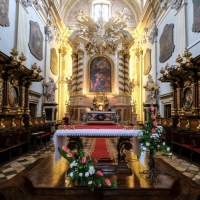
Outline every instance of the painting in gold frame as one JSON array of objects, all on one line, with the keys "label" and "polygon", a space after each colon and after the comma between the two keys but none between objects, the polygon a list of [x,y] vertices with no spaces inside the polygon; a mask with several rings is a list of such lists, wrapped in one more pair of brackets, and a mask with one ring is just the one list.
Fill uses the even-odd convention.
[{"label": "painting in gold frame", "polygon": [[11,85],[9,87],[9,92],[8,97],[10,106],[12,107],[16,107],[18,103],[18,91],[16,87]]},{"label": "painting in gold frame", "polygon": [[113,80],[113,63],[111,59],[107,56],[103,55],[99,55],[90,59],[88,67],[89,82],[88,86],[88,92],[91,93],[110,93],[112,92]]}]

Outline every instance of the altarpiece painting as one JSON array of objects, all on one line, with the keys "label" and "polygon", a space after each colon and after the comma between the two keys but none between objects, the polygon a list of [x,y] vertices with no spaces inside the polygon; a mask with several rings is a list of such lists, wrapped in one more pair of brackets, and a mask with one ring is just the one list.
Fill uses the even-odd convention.
[{"label": "altarpiece painting", "polygon": [[9,11],[9,0],[0,0],[0,25],[3,26],[9,26],[10,22],[9,21],[8,15]]},{"label": "altarpiece painting", "polygon": [[193,0],[193,22],[192,31],[195,32],[200,32],[200,1],[198,0]]},{"label": "altarpiece painting", "polygon": [[111,74],[111,63],[108,58],[107,58],[103,56],[98,56],[91,60],[91,61],[89,65],[89,76],[90,74],[89,82],[90,80],[89,92],[111,92]]},{"label": "altarpiece painting", "polygon": [[30,49],[30,51],[34,57],[41,61],[43,58],[43,35],[41,31],[38,23],[36,22],[30,21],[30,34],[29,43],[28,45]]}]

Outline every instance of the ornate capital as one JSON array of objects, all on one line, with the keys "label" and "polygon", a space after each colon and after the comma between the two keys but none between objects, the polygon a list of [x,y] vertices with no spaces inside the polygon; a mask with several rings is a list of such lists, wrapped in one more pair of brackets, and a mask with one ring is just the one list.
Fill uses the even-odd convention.
[{"label": "ornate capital", "polygon": [[155,41],[158,31],[159,30],[155,27],[154,27],[151,32],[148,38],[148,41],[153,44]]},{"label": "ornate capital", "polygon": [[181,7],[182,3],[183,0],[172,0],[170,1],[170,5],[171,9],[173,9],[177,10]]},{"label": "ornate capital", "polygon": [[21,1],[25,8],[26,6],[26,8],[32,6],[33,0],[21,0]]},{"label": "ornate capital", "polygon": [[54,37],[54,33],[53,35],[52,30],[50,26],[46,26],[45,29],[45,33],[46,37],[49,42],[53,41]]}]

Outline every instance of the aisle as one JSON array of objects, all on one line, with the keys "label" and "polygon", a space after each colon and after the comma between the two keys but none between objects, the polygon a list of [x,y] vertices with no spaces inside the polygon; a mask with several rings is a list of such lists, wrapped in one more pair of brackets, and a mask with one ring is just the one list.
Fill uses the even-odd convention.
[{"label": "aisle", "polygon": [[91,157],[95,158],[97,160],[100,158],[110,158],[110,155],[108,145],[106,143],[106,139],[104,138],[96,138],[94,142],[94,147],[93,145]]}]

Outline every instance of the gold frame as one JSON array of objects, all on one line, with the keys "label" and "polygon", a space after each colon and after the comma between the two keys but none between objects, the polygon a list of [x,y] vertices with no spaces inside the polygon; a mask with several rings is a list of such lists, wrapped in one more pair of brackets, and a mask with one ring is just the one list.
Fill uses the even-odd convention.
[{"label": "gold frame", "polygon": [[[104,55],[99,54],[97,55],[96,55],[90,58],[89,62],[88,60],[87,73],[88,80],[87,83],[87,94],[95,95],[96,94],[105,94],[103,93],[110,94],[114,94],[114,63],[112,59],[106,55],[102,54]],[[111,65],[111,92],[90,92],[90,69],[91,61],[96,58],[98,57],[104,57],[109,60],[109,61]]]}]

